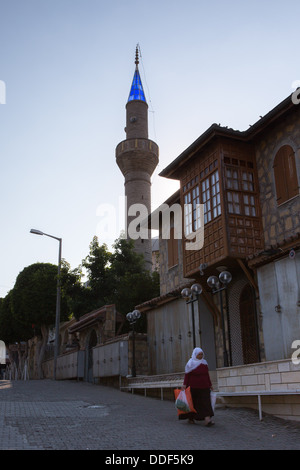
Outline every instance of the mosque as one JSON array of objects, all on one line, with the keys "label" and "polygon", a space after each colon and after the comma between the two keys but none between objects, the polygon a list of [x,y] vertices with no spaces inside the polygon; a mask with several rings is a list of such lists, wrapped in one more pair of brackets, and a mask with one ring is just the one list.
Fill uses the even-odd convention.
[{"label": "mosque", "polygon": [[[194,346],[202,346],[208,362],[212,379],[220,393],[232,395],[236,401],[241,396],[264,395],[264,409],[279,416],[300,420],[300,374],[299,370],[300,312],[300,105],[290,95],[244,132],[213,124],[160,172],[161,177],[180,181],[180,189],[165,202],[167,207],[176,204],[181,207],[185,225],[188,229],[181,238],[176,236],[175,214],[170,213],[170,238],[162,237],[162,218],[158,217],[156,227],[144,228],[142,219],[151,213],[151,177],[158,164],[159,149],[157,144],[148,138],[148,108],[139,71],[139,56],[137,47],[134,75],[126,107],[126,139],[116,146],[116,162],[124,177],[125,184],[127,237],[134,239],[136,251],[143,254],[148,269],[152,269],[152,246],[149,229],[159,229],[159,248],[160,296],[134,307],[147,317],[147,335],[139,339],[140,347],[136,354],[136,369],[140,379],[153,386],[153,377],[182,376],[185,364]],[[132,364],[132,337],[118,336],[117,326],[122,320],[113,306],[103,306],[61,327],[61,355],[58,359],[59,379],[74,378],[101,382],[116,377],[118,381],[127,376]],[[199,228],[203,229],[203,246],[199,249],[188,249],[186,239]],[[51,377],[52,360],[44,364],[45,375]],[[67,348],[73,338],[79,339],[76,347]]]}]

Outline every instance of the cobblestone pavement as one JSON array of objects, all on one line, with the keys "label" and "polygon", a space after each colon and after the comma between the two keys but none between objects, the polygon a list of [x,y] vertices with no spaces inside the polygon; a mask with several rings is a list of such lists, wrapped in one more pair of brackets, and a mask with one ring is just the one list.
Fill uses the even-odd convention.
[{"label": "cobblestone pavement", "polygon": [[178,420],[173,401],[162,401],[157,399],[120,391],[113,388],[81,382],[43,380],[39,381],[0,381],[0,450],[128,450],[167,450],[171,451],[215,449],[272,450],[300,450],[300,423],[282,420],[265,415],[263,421],[259,421],[257,412],[249,409],[217,407],[215,411],[215,426],[207,428],[201,421],[194,425]]}]

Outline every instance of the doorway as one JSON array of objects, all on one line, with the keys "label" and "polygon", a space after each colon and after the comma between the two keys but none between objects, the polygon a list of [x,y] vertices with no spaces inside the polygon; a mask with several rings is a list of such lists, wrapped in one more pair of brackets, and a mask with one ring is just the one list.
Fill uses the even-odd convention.
[{"label": "doorway", "polygon": [[255,299],[253,289],[250,284],[246,284],[241,292],[239,304],[240,314],[241,335],[242,339],[242,344],[243,360],[244,364],[256,363],[260,361],[259,349],[258,344],[258,334]]},{"label": "doorway", "polygon": [[86,380],[88,382],[93,382],[93,349],[97,344],[97,335],[95,331],[96,330],[92,330],[90,334],[88,343],[87,348],[87,365],[86,369],[87,373]]}]

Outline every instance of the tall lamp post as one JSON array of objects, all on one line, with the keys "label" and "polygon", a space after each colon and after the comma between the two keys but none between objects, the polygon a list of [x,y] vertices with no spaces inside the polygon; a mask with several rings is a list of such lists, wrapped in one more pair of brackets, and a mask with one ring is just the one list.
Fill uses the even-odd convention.
[{"label": "tall lamp post", "polygon": [[[191,288],[184,288],[181,292],[181,296],[186,300],[186,304],[191,304],[192,312],[192,325],[193,333],[192,331],[193,337],[193,348],[197,347],[196,346],[195,329],[194,307],[194,302],[197,301],[199,296],[202,292],[202,288],[200,284],[196,283],[191,286]],[[201,325],[199,325],[200,342],[201,344]]]},{"label": "tall lamp post", "polygon": [[59,345],[59,336],[60,314],[61,291],[60,272],[61,274],[61,263],[62,243],[62,239],[32,228],[29,232],[38,235],[44,235],[55,239],[59,241],[59,245],[58,268],[57,289],[56,304],[56,308],[55,331],[55,337],[54,360],[54,380],[56,380],[56,375],[57,361]]},{"label": "tall lamp post", "polygon": [[224,363],[224,367],[229,367],[229,361],[227,349],[226,345],[225,324],[224,316],[223,303],[222,291],[228,288],[228,284],[232,281],[232,276],[230,272],[226,271],[222,271],[219,276],[219,278],[216,276],[208,276],[207,282],[208,286],[212,289],[212,294],[219,293],[220,304],[221,312],[222,330],[223,336],[223,349]]},{"label": "tall lamp post", "polygon": [[141,316],[141,314],[139,310],[134,310],[133,312],[129,312],[126,316],[127,319],[132,327],[132,349],[132,377],[136,377],[135,355],[135,331],[134,326],[136,322]]}]

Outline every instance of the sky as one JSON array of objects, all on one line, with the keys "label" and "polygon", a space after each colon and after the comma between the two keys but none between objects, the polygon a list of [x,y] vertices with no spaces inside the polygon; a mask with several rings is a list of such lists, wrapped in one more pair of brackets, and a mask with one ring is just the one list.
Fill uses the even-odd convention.
[{"label": "sky", "polygon": [[[74,270],[89,253],[89,246],[94,236],[110,247],[124,227],[124,180],[115,160],[115,148],[125,137],[125,109],[135,68],[135,47],[139,44],[141,55],[139,68],[149,108],[149,137],[158,144],[160,151],[159,164],[152,178],[152,209],[156,208],[179,188],[179,183],[159,176],[160,172],[214,123],[243,131],[287,97],[300,85],[299,30],[300,0],[218,0],[212,1],[198,0],[0,0],[0,250],[0,297],[4,297],[13,286],[18,275],[25,267],[37,262],[58,264],[58,241],[47,237],[30,234],[30,229],[34,228],[62,239],[62,255]],[[108,213],[115,218],[115,230],[105,227]]]}]

